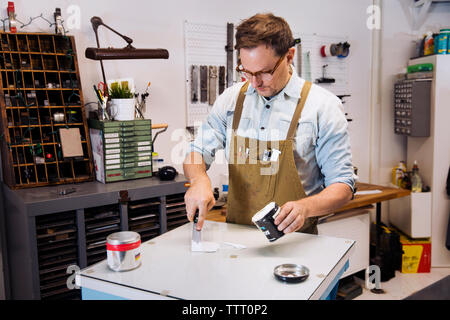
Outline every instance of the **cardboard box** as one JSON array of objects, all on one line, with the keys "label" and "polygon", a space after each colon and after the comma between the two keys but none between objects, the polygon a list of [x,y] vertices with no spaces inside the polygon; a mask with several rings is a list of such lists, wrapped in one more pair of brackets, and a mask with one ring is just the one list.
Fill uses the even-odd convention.
[{"label": "cardboard box", "polygon": [[431,266],[431,242],[430,238],[418,239],[414,239],[410,238],[406,235],[398,230],[394,230],[400,235],[400,241],[402,245],[403,254],[402,257],[402,264],[401,273],[429,273]]}]

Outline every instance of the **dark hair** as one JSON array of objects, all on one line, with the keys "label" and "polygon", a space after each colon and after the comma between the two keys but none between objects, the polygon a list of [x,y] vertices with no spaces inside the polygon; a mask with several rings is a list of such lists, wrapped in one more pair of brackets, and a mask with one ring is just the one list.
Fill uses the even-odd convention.
[{"label": "dark hair", "polygon": [[257,14],[243,21],[237,26],[236,37],[236,42],[235,49],[238,50],[242,48],[254,48],[262,44],[273,48],[277,55],[281,56],[288,52],[289,48],[293,46],[294,40],[291,30],[287,22],[283,18],[275,16],[271,13],[267,13],[265,14]]}]

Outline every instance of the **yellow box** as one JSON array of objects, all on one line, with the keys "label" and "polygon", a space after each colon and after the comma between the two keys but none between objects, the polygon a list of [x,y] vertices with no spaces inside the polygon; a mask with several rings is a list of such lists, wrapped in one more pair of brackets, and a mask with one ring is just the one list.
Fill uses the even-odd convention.
[{"label": "yellow box", "polygon": [[431,266],[431,242],[430,238],[417,239],[413,239],[402,233],[396,229],[395,230],[400,236],[400,241],[402,245],[403,254],[402,255],[402,264],[401,273],[429,273]]}]

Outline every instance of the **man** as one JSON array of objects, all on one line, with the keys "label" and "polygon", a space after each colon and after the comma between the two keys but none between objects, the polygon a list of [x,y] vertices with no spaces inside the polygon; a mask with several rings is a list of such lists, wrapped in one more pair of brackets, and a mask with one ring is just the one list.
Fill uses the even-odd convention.
[{"label": "man", "polygon": [[292,33],[285,20],[272,14],[257,14],[241,23],[237,28],[235,48],[239,56],[238,72],[249,81],[236,84],[226,90],[217,99],[206,121],[202,124],[183,165],[185,175],[190,182],[185,198],[188,219],[192,221],[196,210],[200,211],[197,229],[201,229],[207,213],[215,204],[210,180],[206,172],[213,160],[217,150],[224,148],[229,164],[229,186],[227,206],[227,222],[251,224],[251,217],[268,203],[275,200],[282,208],[274,223],[285,233],[297,231],[317,234],[317,217],[333,212],[352,198],[355,183],[346,121],[340,100],[330,92],[299,77],[292,66],[295,51]]}]

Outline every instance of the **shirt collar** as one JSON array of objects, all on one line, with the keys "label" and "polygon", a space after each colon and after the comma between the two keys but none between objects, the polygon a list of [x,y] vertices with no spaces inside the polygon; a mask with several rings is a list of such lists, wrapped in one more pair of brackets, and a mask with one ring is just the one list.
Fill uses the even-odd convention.
[{"label": "shirt collar", "polygon": [[[300,90],[304,84],[305,80],[299,77],[295,69],[292,65],[290,65],[292,72],[291,78],[290,79],[287,84],[276,96],[272,97],[271,101],[284,94],[290,97],[298,99],[301,97]],[[249,84],[248,91],[244,94],[249,95],[257,93],[256,89],[251,86],[251,84]]]}]

